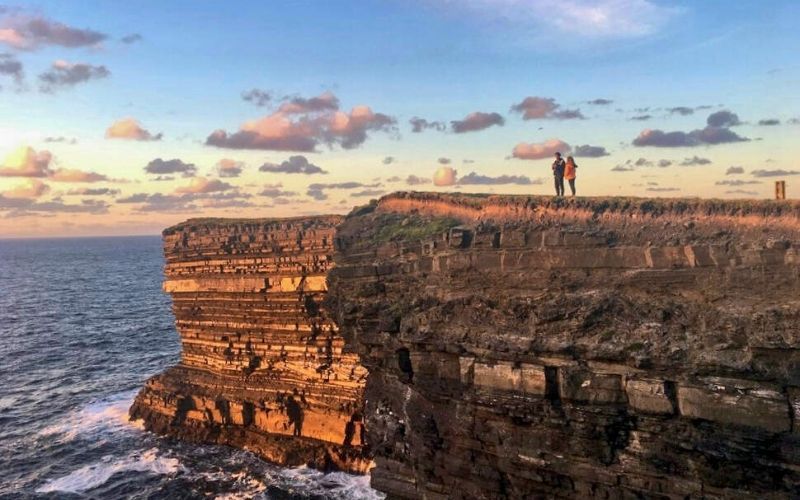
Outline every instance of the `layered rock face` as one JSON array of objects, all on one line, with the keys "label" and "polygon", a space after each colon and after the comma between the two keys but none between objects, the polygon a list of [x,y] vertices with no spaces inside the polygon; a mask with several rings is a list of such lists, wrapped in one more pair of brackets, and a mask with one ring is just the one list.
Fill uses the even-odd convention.
[{"label": "layered rock face", "polygon": [[341,332],[369,370],[366,392],[367,435],[377,466],[372,471],[372,485],[393,498],[786,498],[800,495],[800,203],[683,200],[589,199],[561,201],[522,197],[485,197],[397,194],[354,212],[338,227],[336,265],[329,275],[329,306]]},{"label": "layered rock face", "polygon": [[343,339],[321,305],[327,289],[325,276],[331,266],[335,227],[342,219],[336,216],[275,220],[192,220],[163,231],[166,261],[164,290],[172,295],[174,313],[182,344],[181,363],[148,381],[129,412],[133,419],[143,418],[147,430],[191,440],[227,444],[247,448],[276,463],[287,465],[309,464],[317,468],[365,472],[371,463],[363,445],[362,401],[366,370],[359,364],[357,355],[345,352]]}]

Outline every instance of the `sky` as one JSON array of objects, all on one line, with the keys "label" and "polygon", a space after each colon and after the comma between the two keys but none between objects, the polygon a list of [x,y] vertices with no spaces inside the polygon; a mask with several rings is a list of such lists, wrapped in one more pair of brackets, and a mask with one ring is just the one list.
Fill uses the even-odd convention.
[{"label": "sky", "polygon": [[800,198],[800,31],[800,2],[793,0],[682,1],[648,0],[338,0],[293,2],[97,1],[67,2],[61,0],[0,4],[0,238],[150,234],[190,217],[273,217],[345,212],[395,190],[551,195],[554,191],[550,165],[555,150],[576,157],[578,196],[772,198],[775,180],[786,180],[788,197]]}]

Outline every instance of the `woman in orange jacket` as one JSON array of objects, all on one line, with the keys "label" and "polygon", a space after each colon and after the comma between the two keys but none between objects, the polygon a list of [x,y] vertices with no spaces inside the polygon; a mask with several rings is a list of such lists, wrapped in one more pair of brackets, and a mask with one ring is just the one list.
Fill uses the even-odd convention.
[{"label": "woman in orange jacket", "polygon": [[564,178],[567,179],[570,187],[572,196],[575,196],[576,192],[575,184],[576,174],[576,170],[578,167],[575,163],[574,158],[570,155],[567,159],[564,172]]}]

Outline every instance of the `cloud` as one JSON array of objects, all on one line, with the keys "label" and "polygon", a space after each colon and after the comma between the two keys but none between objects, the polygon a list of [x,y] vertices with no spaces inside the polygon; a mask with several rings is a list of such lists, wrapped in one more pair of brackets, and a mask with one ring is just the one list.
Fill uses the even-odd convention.
[{"label": "cloud", "polygon": [[323,191],[332,189],[343,190],[350,190],[362,188],[374,188],[382,186],[378,183],[372,184],[364,184],[359,182],[349,181],[350,182],[330,183],[313,183],[308,186],[307,195],[319,201],[322,201],[328,199],[328,195]]},{"label": "cloud", "polygon": [[229,208],[250,207],[254,205],[244,200],[252,196],[248,194],[224,189],[220,190],[200,190],[200,192],[190,192],[173,194],[149,193],[138,193],[115,200],[120,204],[141,204],[135,209],[139,212],[175,212],[194,211],[204,208]]},{"label": "cloud", "polygon": [[259,107],[263,107],[268,105],[271,101],[272,97],[271,93],[267,91],[255,88],[248,91],[242,92],[241,97],[243,100],[251,103]]},{"label": "cloud", "polygon": [[645,189],[647,190],[645,191],[652,192],[676,192],[680,191],[680,188],[674,187],[650,187]]},{"label": "cloud", "polygon": [[734,175],[741,174],[745,173],[745,169],[743,167],[739,166],[731,166],[726,170],[725,175]]},{"label": "cloud", "polygon": [[758,122],[758,125],[763,126],[776,126],[781,124],[781,121],[778,119],[772,118],[770,119],[763,119]]},{"label": "cloud", "polygon": [[410,175],[406,178],[405,182],[407,185],[412,186],[427,184],[431,183],[430,179],[419,177],[415,175]]},{"label": "cloud", "polygon": [[451,167],[439,167],[435,172],[433,176],[433,181],[434,185],[439,186],[450,186],[456,184],[457,175],[457,171]]},{"label": "cloud", "polygon": [[673,107],[666,110],[671,114],[678,114],[684,116],[692,115],[695,111],[694,108],[687,107],[683,106],[679,106],[677,107]]},{"label": "cloud", "polygon": [[121,42],[128,45],[136,43],[142,41],[143,39],[142,35],[141,35],[137,33],[133,33],[126,35],[121,38],[120,39]]},{"label": "cloud", "polygon": [[794,170],[782,170],[784,169],[768,170],[761,169],[759,170],[755,170],[750,173],[755,177],[776,177],[787,176],[800,175],[800,171]]},{"label": "cloud", "polygon": [[241,173],[244,167],[244,163],[242,162],[227,158],[223,158],[216,163],[216,170],[219,177],[227,178],[238,177]]},{"label": "cloud", "polygon": [[40,85],[41,92],[51,93],[56,91],[61,88],[71,87],[77,84],[96,79],[100,79],[108,77],[111,73],[104,65],[95,66],[87,63],[73,63],[61,60],[57,60],[52,65],[50,70],[39,75]]},{"label": "cloud", "polygon": [[731,190],[724,192],[727,194],[742,194],[750,196],[757,196],[759,192],[740,189],[734,189],[736,190]]},{"label": "cloud", "polygon": [[0,196],[7,198],[22,199],[33,199],[38,198],[46,193],[50,190],[49,186],[40,180],[36,179],[29,179],[25,184],[19,185],[7,191],[0,192]]},{"label": "cloud", "polygon": [[494,177],[477,174],[476,172],[471,172],[467,175],[460,178],[456,183],[460,185],[505,185],[510,184],[523,185],[540,184],[543,182],[539,179],[533,180],[526,176],[502,175]]},{"label": "cloud", "polygon": [[117,195],[121,192],[117,189],[106,188],[84,188],[80,188],[72,189],[67,192],[67,195],[94,196]]},{"label": "cloud", "polygon": [[395,162],[395,158],[391,156],[386,156],[382,161],[382,162],[384,165],[388,165],[393,163]]},{"label": "cloud", "polygon": [[200,194],[226,191],[234,188],[232,185],[218,179],[208,179],[204,177],[196,177],[191,180],[190,185],[179,187],[174,192],[181,194]]},{"label": "cloud", "polygon": [[143,204],[136,210],[141,212],[174,211],[182,211],[191,210],[196,207],[191,203],[195,198],[191,196],[166,195],[161,193],[146,194],[148,193],[137,193],[126,197],[117,199],[115,203],[122,204]]},{"label": "cloud", "polygon": [[541,33],[543,40],[561,40],[565,37],[583,39],[620,39],[644,37],[657,32],[682,10],[678,8],[662,6],[651,0],[507,0],[500,2],[493,0],[475,0],[460,2],[441,1],[447,8],[463,10],[473,13],[482,23],[501,26],[505,32],[512,28],[518,28],[527,33],[534,32]]},{"label": "cloud", "polygon": [[635,170],[633,166],[626,164],[620,164],[618,165],[617,165],[610,170],[613,172],[628,172],[633,171]]},{"label": "cloud", "polygon": [[345,149],[354,149],[366,141],[369,132],[383,131],[390,132],[396,131],[396,119],[384,114],[373,112],[370,107],[362,105],[353,107],[349,113],[338,111],[339,100],[332,94],[326,93],[317,97],[308,99],[296,98],[283,103],[277,111],[260,119],[243,123],[238,131],[230,134],[224,130],[216,130],[207,137],[206,144],[223,148],[310,152],[316,151],[317,146],[322,143],[332,147],[337,145]]},{"label": "cloud", "polygon": [[499,114],[494,112],[489,113],[479,112],[474,112],[469,114],[462,120],[451,121],[451,128],[454,133],[462,133],[478,131],[488,128],[494,125],[500,126],[504,125],[505,121],[503,117]]},{"label": "cloud", "polygon": [[105,137],[108,139],[118,139],[142,141],[157,141],[162,139],[163,133],[153,134],[142,127],[136,119],[128,117],[119,120],[115,122],[106,130]]},{"label": "cloud", "polygon": [[511,106],[511,111],[522,114],[524,120],[545,119],[567,120],[568,119],[585,119],[579,109],[564,109],[551,98],[547,98],[530,96],[525,98],[521,102]]},{"label": "cloud", "polygon": [[3,75],[11,77],[17,85],[21,85],[24,78],[23,64],[13,55],[8,53],[0,53],[0,75]]},{"label": "cloud", "polygon": [[62,136],[48,136],[43,139],[43,142],[48,143],[58,143],[77,144],[78,140],[74,138],[70,138]]},{"label": "cloud", "polygon": [[437,161],[438,163],[443,165],[447,165],[451,163],[451,159],[444,157],[439,157]]},{"label": "cloud", "polygon": [[630,120],[635,121],[649,121],[653,116],[649,114],[641,114],[643,115],[639,115],[631,117]]},{"label": "cloud", "polygon": [[265,185],[263,190],[260,193],[261,196],[272,198],[286,198],[298,196],[298,192],[288,191],[284,190],[282,184],[278,183],[279,184],[269,184]]},{"label": "cloud", "polygon": [[309,162],[305,156],[299,155],[295,155],[284,161],[279,164],[265,163],[259,168],[259,171],[273,173],[303,174],[307,175],[320,174],[327,174],[328,172],[320,167]]},{"label": "cloud", "polygon": [[280,106],[279,111],[288,114],[305,114],[339,110],[339,99],[332,93],[328,91],[319,96],[308,98],[297,97],[289,99]]},{"label": "cloud", "polygon": [[[633,145],[641,147],[649,146],[656,147],[690,147],[749,141],[749,139],[740,136],[728,128],[710,124],[704,128],[685,133],[681,131],[666,132],[656,129],[645,129],[633,141]],[[714,116],[724,112],[718,112],[709,116],[708,122],[728,124],[732,124],[738,121],[735,114],[731,116]]]},{"label": "cloud", "polygon": [[193,177],[197,171],[197,167],[193,164],[189,163],[185,163],[179,159],[163,160],[160,158],[156,158],[148,163],[144,168],[145,172],[151,174],[171,174],[180,173],[184,177]]},{"label": "cloud", "polygon": [[51,172],[48,176],[49,179],[56,182],[83,183],[90,183],[110,180],[106,177],[108,176],[94,172],[89,172],[76,169],[71,169],[61,168]]},{"label": "cloud", "polygon": [[572,154],[576,157],[583,157],[594,158],[606,156],[610,155],[604,147],[596,146],[584,145],[580,145],[575,147]]},{"label": "cloud", "polygon": [[588,101],[587,100],[587,104],[594,105],[601,105],[599,106],[609,105],[613,103],[615,101],[608,99],[602,98],[598,98]]},{"label": "cloud", "polygon": [[788,120],[787,123],[794,125],[800,125],[800,118],[792,118]]},{"label": "cloud", "polygon": [[760,181],[752,180],[730,179],[722,180],[715,183],[716,185],[737,186],[759,184],[763,183]]},{"label": "cloud", "polygon": [[634,171],[638,167],[652,167],[656,166],[660,168],[665,168],[672,165],[672,161],[663,159],[656,162],[647,159],[643,157],[641,157],[636,160],[626,160],[624,163],[616,165],[612,170],[614,172],[623,172]]},{"label": "cloud", "polygon": [[46,177],[51,173],[50,168],[50,164],[52,160],[52,154],[48,151],[44,150],[37,152],[32,148],[23,146],[11,153],[5,160],[0,168],[0,177]]},{"label": "cloud", "polygon": [[445,123],[440,121],[429,121],[425,119],[417,117],[413,117],[408,121],[412,126],[412,133],[418,133],[430,129],[442,132],[446,130],[447,127]]},{"label": "cloud", "polygon": [[385,192],[385,190],[366,189],[361,191],[352,193],[351,196],[354,197],[371,197],[383,195]]},{"label": "cloud", "polygon": [[0,194],[0,211],[10,211],[6,217],[18,217],[59,213],[77,213],[98,214],[107,213],[109,205],[105,202],[100,200],[82,200],[80,204],[65,204],[60,200],[56,200],[45,202],[37,202],[27,199],[20,199],[6,198]]},{"label": "cloud", "polygon": [[35,50],[47,46],[58,46],[70,48],[83,47],[95,47],[108,38],[105,34],[93,30],[76,28],[38,16],[31,16],[23,14],[15,13],[0,20],[0,44],[5,44],[19,50]]},{"label": "cloud", "polygon": [[693,158],[686,158],[679,164],[682,166],[696,166],[707,165],[712,163],[712,161],[708,159],[695,156],[691,157]]},{"label": "cloud", "polygon": [[530,160],[542,159],[551,157],[557,152],[568,153],[572,148],[566,143],[559,139],[550,139],[542,143],[519,143],[514,148],[512,154],[514,158]]},{"label": "cloud", "polygon": [[723,110],[710,114],[707,119],[707,124],[709,127],[724,128],[740,125],[741,123],[737,114],[727,110]]}]

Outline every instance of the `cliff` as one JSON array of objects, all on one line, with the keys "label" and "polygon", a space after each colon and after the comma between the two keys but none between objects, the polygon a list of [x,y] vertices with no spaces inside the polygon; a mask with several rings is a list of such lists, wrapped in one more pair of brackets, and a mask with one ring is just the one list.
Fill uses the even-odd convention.
[{"label": "cliff", "polygon": [[328,301],[341,333],[358,352],[369,373],[366,391],[368,441],[378,466],[371,471],[373,486],[397,498],[782,498],[800,496],[800,350],[800,203],[693,200],[600,199],[554,200],[549,198],[456,196],[400,193],[353,212],[339,227]]},{"label": "cliff", "polygon": [[182,344],[181,363],[148,381],[129,410],[132,419],[142,418],[148,430],[189,440],[227,444],[248,449],[273,462],[288,465],[309,464],[318,468],[365,472],[371,463],[362,444],[362,396],[366,372],[355,355],[345,352],[343,339],[320,304],[326,292],[326,274],[331,266],[335,228],[342,218],[335,216],[275,220],[239,220],[193,219],[164,231],[165,275],[164,290],[172,295],[175,318]]},{"label": "cliff", "polygon": [[183,344],[182,363],[147,382],[130,412],[151,430],[184,438],[246,447],[277,463],[365,471],[371,466],[372,485],[393,498],[789,498],[800,494],[800,202],[588,198],[557,200],[551,198],[398,193],[354,210],[350,215],[278,220],[192,220],[165,231],[166,278]]}]

